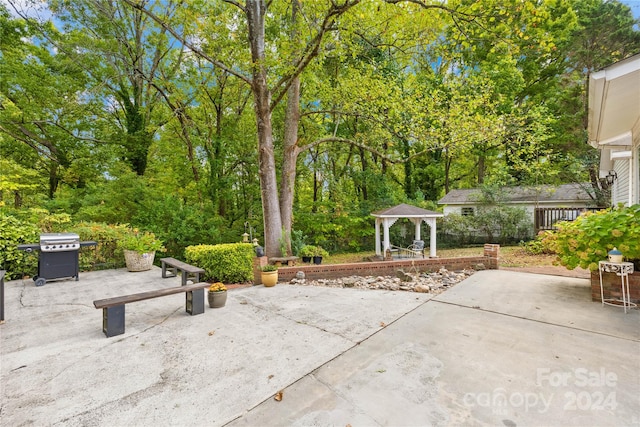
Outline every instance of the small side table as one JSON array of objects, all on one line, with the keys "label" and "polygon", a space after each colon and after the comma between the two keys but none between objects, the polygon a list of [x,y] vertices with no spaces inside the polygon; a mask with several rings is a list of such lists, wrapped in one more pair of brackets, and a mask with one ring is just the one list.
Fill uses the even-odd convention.
[{"label": "small side table", "polygon": [[[620,307],[620,302],[621,302],[626,315],[627,308],[637,307],[638,306],[630,301],[629,280],[629,274],[632,274],[634,270],[634,264],[629,262],[618,262],[600,261],[599,264],[600,286],[601,290],[601,300],[603,305],[606,304]],[[622,296],[622,301],[611,298],[604,299],[602,275],[604,273],[614,273],[621,278]]]}]

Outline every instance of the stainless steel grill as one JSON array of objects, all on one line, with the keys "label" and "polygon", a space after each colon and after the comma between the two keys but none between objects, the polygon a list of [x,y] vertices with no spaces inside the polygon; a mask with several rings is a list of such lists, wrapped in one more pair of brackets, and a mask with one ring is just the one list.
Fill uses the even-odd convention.
[{"label": "stainless steel grill", "polygon": [[78,234],[72,233],[44,233],[40,235],[40,251],[45,252],[77,251],[80,247],[80,239]]},{"label": "stainless steel grill", "polygon": [[18,245],[18,249],[24,250],[28,252],[39,251],[38,266],[38,274],[32,278],[37,286],[43,286],[48,279],[71,278],[79,279],[79,248],[86,246],[95,246],[97,242],[91,241],[81,242],[78,234],[72,233],[41,233],[39,244],[28,244]]}]

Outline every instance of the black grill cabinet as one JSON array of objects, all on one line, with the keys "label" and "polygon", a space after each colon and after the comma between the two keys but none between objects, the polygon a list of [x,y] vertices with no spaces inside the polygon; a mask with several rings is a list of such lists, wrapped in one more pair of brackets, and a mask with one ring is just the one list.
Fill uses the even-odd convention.
[{"label": "black grill cabinet", "polygon": [[91,241],[80,242],[78,234],[73,233],[44,233],[40,235],[40,244],[28,244],[18,245],[18,249],[28,251],[26,252],[39,251],[38,266],[38,273],[33,279],[36,286],[41,286],[45,284],[47,280],[66,278],[74,278],[79,281],[79,248],[86,246],[95,246],[97,242]]}]

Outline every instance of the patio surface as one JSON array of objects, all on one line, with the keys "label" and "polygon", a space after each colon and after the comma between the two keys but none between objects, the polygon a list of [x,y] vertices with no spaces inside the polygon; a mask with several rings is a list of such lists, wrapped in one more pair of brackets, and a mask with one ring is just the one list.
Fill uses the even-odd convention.
[{"label": "patio surface", "polygon": [[[416,293],[328,288],[279,284],[272,289],[260,286],[230,290],[226,307],[191,317],[184,311],[184,295],[175,295],[126,305],[126,334],[106,339],[101,329],[102,313],[91,305],[95,299],[179,285],[178,278],[161,279],[159,267],[139,274],[116,270],[81,273],[79,281],[57,281],[36,288],[31,280],[5,282],[5,323],[0,325],[1,425],[125,426],[360,425],[464,425],[537,426],[640,425],[640,310],[624,314],[622,309],[591,302],[589,280],[500,270],[482,271],[438,296]],[[282,401],[273,400],[282,391]]]}]

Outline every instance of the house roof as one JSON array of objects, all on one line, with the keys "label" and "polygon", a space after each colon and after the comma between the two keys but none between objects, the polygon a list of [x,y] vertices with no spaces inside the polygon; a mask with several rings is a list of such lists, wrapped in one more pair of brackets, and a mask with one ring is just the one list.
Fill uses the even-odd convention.
[{"label": "house roof", "polygon": [[616,63],[600,71],[592,73],[589,78],[588,111],[588,127],[589,143],[596,148],[604,148],[601,146],[618,147],[631,146],[633,139],[632,130],[640,118],[640,53]]},{"label": "house roof", "polygon": [[437,212],[424,209],[414,206],[406,204],[399,204],[399,205],[374,212],[370,215],[377,217],[396,218],[428,218],[443,217],[442,213]]},{"label": "house roof", "polygon": [[[581,202],[588,203],[593,202],[593,199],[585,189],[591,184],[578,184],[577,183],[554,186],[545,185],[533,187],[505,187],[503,196],[506,203],[556,203]],[[468,204],[479,204],[482,192],[478,189],[460,189],[451,191],[438,201],[439,204],[445,205]]]}]

